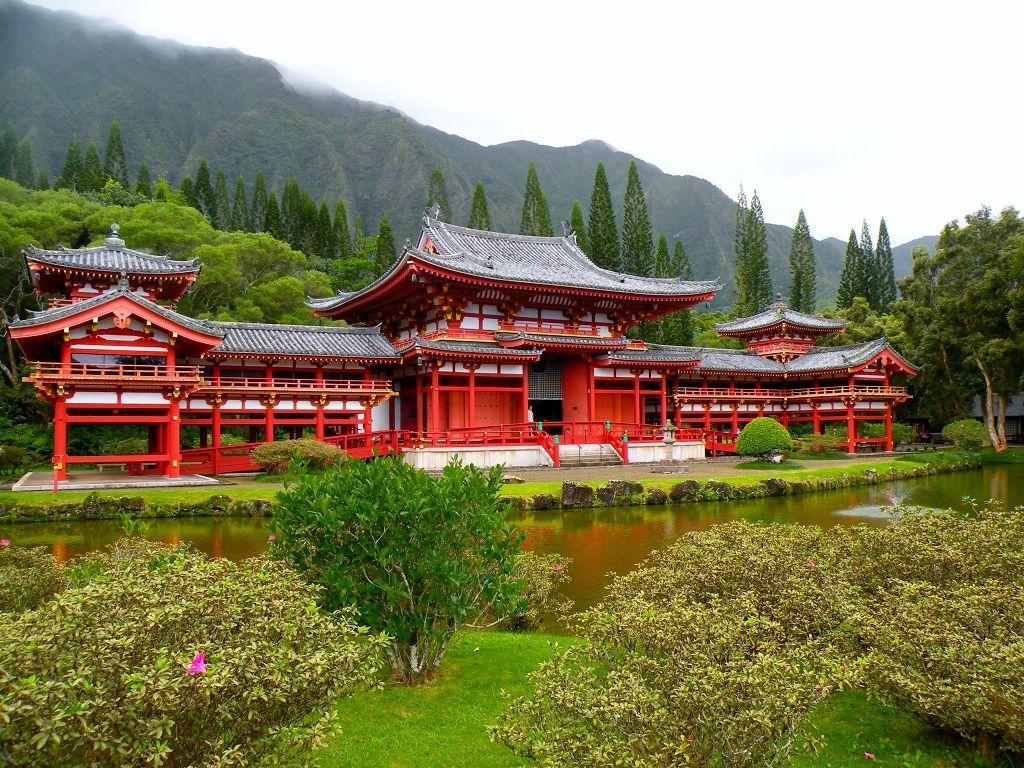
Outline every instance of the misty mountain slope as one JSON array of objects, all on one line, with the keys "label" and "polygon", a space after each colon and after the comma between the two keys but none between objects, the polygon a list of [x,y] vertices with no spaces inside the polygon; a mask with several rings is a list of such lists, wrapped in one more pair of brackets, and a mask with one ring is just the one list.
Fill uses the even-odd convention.
[{"label": "misty mountain slope", "polygon": [[[445,173],[455,223],[466,223],[475,182],[484,182],[495,228],[518,231],[527,164],[534,161],[555,222],[568,217],[575,198],[587,209],[597,162],[605,163],[614,200],[620,211],[629,161],[636,159],[650,208],[654,231],[683,241],[698,278],[722,277],[727,285],[715,305],[729,305],[732,299],[734,201],[706,179],[672,175],[595,139],[572,147],[550,147],[521,140],[488,147],[421,124],[395,110],[357,100],[335,91],[305,92],[291,87],[271,62],[234,51],[191,47],[152,39],[68,13],[53,12],[10,0],[0,0],[0,121],[12,120],[20,133],[28,131],[39,163],[54,177],[59,171],[68,139],[75,130],[84,144],[94,139],[102,151],[111,119],[119,119],[132,172],[145,161],[154,177],[163,174],[176,184],[204,158],[227,173],[230,188],[239,173],[251,184],[260,169],[275,190],[293,176],[315,196],[347,200],[351,217],[362,216],[367,231],[373,231],[382,212],[390,214],[398,242],[417,233],[431,172],[436,166]],[[831,238],[816,243],[821,301],[835,294],[845,243]],[[788,292],[788,252],[792,230],[789,226],[769,225],[769,253],[775,289]]]}]

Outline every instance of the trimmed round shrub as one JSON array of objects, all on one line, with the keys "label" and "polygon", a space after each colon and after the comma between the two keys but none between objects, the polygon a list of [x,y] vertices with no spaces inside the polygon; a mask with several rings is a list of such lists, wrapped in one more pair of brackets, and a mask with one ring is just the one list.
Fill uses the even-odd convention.
[{"label": "trimmed round shrub", "polygon": [[787,430],[780,423],[769,417],[758,417],[753,420],[743,427],[738,436],[736,443],[736,451],[742,455],[765,458],[777,455],[783,455],[792,451],[794,446],[792,438]]},{"label": "trimmed round shrub", "polygon": [[18,612],[33,608],[63,590],[67,584],[63,568],[57,559],[44,547],[22,547],[6,545],[0,547],[0,612]]},{"label": "trimmed round shrub", "polygon": [[286,470],[290,462],[297,459],[314,469],[323,469],[342,460],[344,454],[338,446],[309,438],[284,440],[261,444],[252,450],[252,459],[255,464],[273,474],[279,474]]},{"label": "trimmed round shrub", "polygon": [[976,450],[981,448],[989,442],[988,430],[981,422],[975,419],[964,419],[948,423],[941,431],[942,436],[953,443],[956,447],[965,450]]},{"label": "trimmed round shrub", "polygon": [[364,634],[347,614],[329,614],[318,610],[319,591],[282,564],[262,556],[235,563],[223,558],[210,559],[192,549],[132,540],[102,554],[87,556],[75,571],[76,584],[35,610],[0,617],[0,755],[25,768],[57,766],[224,766],[292,764],[330,733],[332,718],[323,714],[337,698],[374,679],[381,640]]}]

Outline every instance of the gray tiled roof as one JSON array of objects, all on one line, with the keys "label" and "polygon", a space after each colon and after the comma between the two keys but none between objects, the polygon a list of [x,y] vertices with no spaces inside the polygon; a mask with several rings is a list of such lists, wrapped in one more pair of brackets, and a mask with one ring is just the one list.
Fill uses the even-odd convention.
[{"label": "gray tiled roof", "polygon": [[754,331],[784,322],[793,326],[826,332],[838,331],[845,327],[844,321],[830,319],[819,316],[805,314],[791,309],[782,301],[777,301],[766,310],[752,316],[736,319],[715,325],[714,330],[719,333],[738,333]]},{"label": "gray tiled roof", "polygon": [[126,248],[123,243],[115,238],[108,238],[108,242],[101,246],[81,249],[69,249],[45,250],[30,246],[23,251],[25,259],[73,269],[132,274],[191,274],[200,272],[200,266],[197,261],[183,261],[173,260],[166,256],[157,256]]},{"label": "gray tiled roof", "polygon": [[88,299],[41,311],[31,311],[28,317],[14,321],[9,325],[13,328],[36,326],[76,315],[101,306],[117,298],[125,298],[173,322],[201,333],[216,336],[223,336],[223,332],[217,328],[214,324],[195,319],[179,313],[172,309],[155,303],[128,289],[125,285],[121,284]]},{"label": "gray tiled roof", "polygon": [[[650,296],[683,297],[715,292],[721,289],[719,281],[694,281],[677,278],[657,278],[633,276],[600,268],[589,259],[577,245],[574,237],[535,237],[463,228],[425,216],[422,237],[427,236],[440,253],[434,253],[414,248],[406,250],[418,259],[443,269],[480,278],[531,285],[536,284]],[[312,309],[331,309],[372,290],[385,281],[405,262],[403,257],[386,274],[365,289],[324,299],[311,299],[308,303]]]},{"label": "gray tiled roof", "polygon": [[555,345],[579,345],[606,349],[611,348],[623,347],[629,342],[620,338],[584,336],[534,333],[520,331],[497,332],[494,337],[498,341],[524,341],[542,346],[546,344]]},{"label": "gray tiled roof", "polygon": [[882,337],[868,342],[831,347],[813,347],[805,354],[787,363],[787,371],[795,372],[834,369],[860,365],[886,350],[915,370],[918,370],[890,346],[886,338]]},{"label": "gray tiled roof", "polygon": [[416,337],[415,341],[403,350],[417,349],[456,353],[475,354],[483,354],[535,358],[542,352],[534,348],[523,347],[519,348],[506,348],[494,343],[485,341],[467,340],[425,339],[421,337]]},{"label": "gray tiled roof", "polygon": [[698,348],[670,346],[664,345],[648,344],[646,350],[632,349],[625,349],[608,352],[595,358],[597,362],[604,360],[621,360],[636,361],[648,363],[665,362],[694,362],[699,359]]},{"label": "gray tiled roof", "polygon": [[323,357],[390,360],[399,360],[399,354],[377,328],[312,326],[225,322],[210,322],[225,335],[220,345],[210,351],[212,355],[257,355],[262,354],[313,357]]}]

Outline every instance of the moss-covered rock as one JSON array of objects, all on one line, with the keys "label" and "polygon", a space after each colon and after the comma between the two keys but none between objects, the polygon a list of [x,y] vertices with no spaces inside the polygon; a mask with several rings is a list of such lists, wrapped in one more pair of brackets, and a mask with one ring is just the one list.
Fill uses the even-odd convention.
[{"label": "moss-covered rock", "polygon": [[592,487],[573,482],[567,481],[562,484],[561,495],[561,506],[564,508],[578,508],[589,507],[594,506],[595,492]]},{"label": "moss-covered rock", "polygon": [[701,489],[701,485],[696,480],[687,480],[673,486],[670,490],[669,497],[673,502],[692,502],[698,500]]},{"label": "moss-covered rock", "polygon": [[547,510],[556,506],[557,501],[552,494],[543,493],[532,497],[530,500],[530,505],[533,510]]},{"label": "moss-covered rock", "polygon": [[653,488],[648,490],[645,500],[646,505],[663,505],[667,503],[668,499],[668,494],[662,490],[657,488]]},{"label": "moss-covered rock", "polygon": [[619,480],[608,483],[596,489],[596,496],[598,501],[607,506],[627,506],[642,503],[644,488],[642,484],[628,481]]}]

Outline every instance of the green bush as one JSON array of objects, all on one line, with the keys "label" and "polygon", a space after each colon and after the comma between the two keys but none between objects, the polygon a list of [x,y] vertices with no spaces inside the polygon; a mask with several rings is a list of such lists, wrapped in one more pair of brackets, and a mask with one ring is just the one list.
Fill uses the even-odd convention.
[{"label": "green bush", "polygon": [[832,690],[855,676],[854,666],[842,667],[848,642],[841,631],[853,595],[822,553],[828,547],[829,533],[807,527],[726,524],[705,532],[687,534],[663,552],[653,554],[637,571],[613,581],[605,601],[577,617],[573,627],[590,641],[553,659],[532,676],[536,690],[512,702],[491,734],[520,755],[533,758],[541,765],[636,766],[692,765],[743,768],[783,765],[803,735],[802,721]]},{"label": "green bush", "polygon": [[306,438],[284,440],[261,444],[252,451],[253,463],[274,474],[283,472],[293,460],[298,459],[315,469],[322,469],[341,461],[344,454],[337,446],[314,439]]},{"label": "green bush", "polygon": [[62,566],[50,552],[42,547],[24,547],[4,545],[0,547],[0,613],[24,611],[33,608],[63,590],[66,585],[66,578]]},{"label": "green bush", "polygon": [[891,430],[894,444],[909,444],[918,441],[918,433],[914,426],[897,422],[892,424]]},{"label": "green bush", "polygon": [[794,441],[797,451],[802,453],[817,454],[823,454],[835,452],[845,445],[845,440],[833,435],[825,434],[812,434],[805,437],[799,438]]},{"label": "green bush", "polygon": [[280,764],[300,758],[331,729],[331,718],[321,714],[337,697],[372,679],[380,641],[364,635],[347,615],[323,613],[317,609],[319,593],[282,564],[260,556],[235,563],[223,558],[210,559],[192,550],[134,540],[89,558],[76,571],[74,585],[38,609],[0,617],[0,753],[24,768],[88,766],[230,766]]},{"label": "green bush", "polygon": [[371,461],[348,461],[322,473],[304,473],[279,492],[272,526],[276,539],[271,552],[292,564],[306,578],[324,588],[324,602],[329,609],[353,605],[360,623],[389,636],[388,657],[396,678],[410,685],[433,678],[455,630],[486,615],[502,616],[517,604],[521,586],[515,573],[521,535],[505,522],[508,505],[501,498],[501,468],[486,472],[453,461],[439,477],[431,477],[396,458],[386,457]]},{"label": "green bush", "polygon": [[536,630],[540,628],[545,615],[555,614],[564,616],[571,608],[573,602],[558,594],[559,587],[569,582],[569,573],[568,569],[571,559],[555,553],[541,554],[531,551],[522,551],[518,557],[516,565],[515,575],[523,583],[521,605],[509,615],[502,619],[498,626],[504,630],[513,631]]},{"label": "green bush", "polygon": [[103,441],[100,445],[100,449],[101,455],[113,456],[120,455],[145,454],[149,452],[149,446],[148,439],[143,437],[129,437],[127,438],[116,438]]},{"label": "green bush", "polygon": [[941,431],[942,436],[953,443],[957,448],[965,450],[978,450],[989,442],[988,430],[981,422],[975,419],[964,419],[948,423]]},{"label": "green bush", "polygon": [[780,423],[769,417],[759,417],[754,419],[742,428],[736,442],[736,449],[739,454],[748,456],[765,457],[781,454],[785,454],[793,450],[793,441],[788,431]]}]

